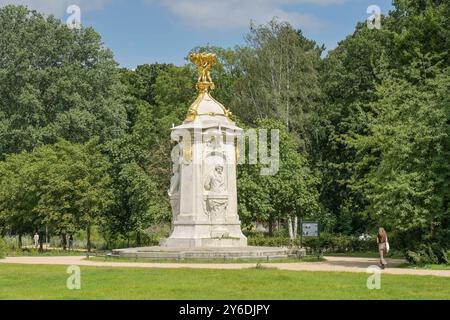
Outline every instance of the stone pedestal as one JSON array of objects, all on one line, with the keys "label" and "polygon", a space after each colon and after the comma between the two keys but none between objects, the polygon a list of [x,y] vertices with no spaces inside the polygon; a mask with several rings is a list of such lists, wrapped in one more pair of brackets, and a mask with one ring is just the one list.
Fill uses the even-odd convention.
[{"label": "stone pedestal", "polygon": [[129,248],[127,249],[119,249],[113,250],[110,256],[113,257],[140,259],[148,259],[149,261],[168,260],[216,260],[217,262],[233,260],[243,260],[266,261],[284,259],[291,257],[301,257],[305,255],[305,249],[294,249],[270,247],[217,247],[213,246],[200,248],[200,247],[183,248],[158,246],[160,247]]}]

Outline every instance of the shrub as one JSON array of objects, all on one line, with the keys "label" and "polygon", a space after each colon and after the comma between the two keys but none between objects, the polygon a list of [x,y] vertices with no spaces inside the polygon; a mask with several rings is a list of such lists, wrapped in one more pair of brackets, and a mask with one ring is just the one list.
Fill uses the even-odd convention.
[{"label": "shrub", "polygon": [[433,264],[450,264],[450,257],[447,249],[444,249],[435,244],[431,245],[424,244],[419,247],[419,249],[415,251],[409,250],[406,254],[406,258],[410,263],[418,265]]},{"label": "shrub", "polygon": [[5,258],[9,250],[9,248],[6,242],[3,238],[0,238],[0,259],[1,259]]},{"label": "shrub", "polygon": [[[339,234],[321,233],[320,237],[302,238],[302,246],[309,248],[313,251],[338,252],[342,253],[354,251],[377,251],[376,239],[373,235],[370,240],[365,241],[359,240],[359,236],[351,236]],[[292,246],[290,245],[299,246],[300,244],[300,238],[298,238],[293,241],[287,236],[279,236],[281,235],[270,237],[260,233],[253,233],[248,235],[248,244],[252,246]]]},{"label": "shrub", "polygon": [[258,234],[254,235],[248,236],[248,245],[252,246],[256,246],[277,247],[289,246],[292,244],[297,244],[298,246],[298,240],[295,240],[294,243],[291,243],[291,239],[289,237],[277,236],[271,237],[267,237],[262,234]]}]

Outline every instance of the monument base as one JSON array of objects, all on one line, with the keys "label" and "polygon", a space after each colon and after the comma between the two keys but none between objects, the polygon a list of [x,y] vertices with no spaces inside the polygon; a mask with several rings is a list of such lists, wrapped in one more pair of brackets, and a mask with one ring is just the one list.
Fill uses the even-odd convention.
[{"label": "monument base", "polygon": [[202,222],[190,222],[178,221],[173,224],[173,229],[169,238],[165,239],[160,242],[160,246],[164,247],[183,248],[199,248],[242,247],[247,247],[247,239],[241,230],[241,226],[239,221],[218,223]]},{"label": "monument base", "polygon": [[142,258],[152,260],[163,259],[184,260],[188,259],[193,260],[216,260],[220,261],[229,260],[262,260],[285,259],[294,256],[305,256],[305,249],[294,249],[274,247],[253,247],[249,246],[232,248],[228,247],[200,248],[184,248],[160,247],[148,247],[121,249],[113,250],[111,256],[114,257],[137,258]]},{"label": "monument base", "polygon": [[163,247],[182,248],[218,248],[225,247],[229,248],[240,247],[247,247],[247,238],[201,238],[197,239],[187,238],[169,238],[161,241],[159,245]]}]

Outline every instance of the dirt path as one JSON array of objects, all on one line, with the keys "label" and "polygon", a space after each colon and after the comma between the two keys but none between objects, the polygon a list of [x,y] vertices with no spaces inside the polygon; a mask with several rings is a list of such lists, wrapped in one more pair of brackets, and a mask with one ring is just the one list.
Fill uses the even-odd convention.
[{"label": "dirt path", "polygon": [[[91,261],[87,260],[82,256],[63,256],[59,257],[12,257],[0,260],[0,263],[15,264],[44,265],[72,265],[102,267],[148,268],[183,268],[206,269],[239,269],[254,268],[257,263],[235,263],[219,264],[209,263],[205,264],[175,263],[148,263],[97,261]],[[377,265],[378,260],[371,258],[337,257],[326,257],[326,261],[322,262],[294,263],[264,263],[263,265],[267,267],[283,270],[300,271],[316,271],[339,272],[359,272],[366,273],[368,266]],[[385,274],[410,275],[428,275],[444,277],[450,277],[450,270],[434,270],[420,269],[398,268],[405,261],[396,259],[387,259],[388,264],[388,268],[381,272]]]}]

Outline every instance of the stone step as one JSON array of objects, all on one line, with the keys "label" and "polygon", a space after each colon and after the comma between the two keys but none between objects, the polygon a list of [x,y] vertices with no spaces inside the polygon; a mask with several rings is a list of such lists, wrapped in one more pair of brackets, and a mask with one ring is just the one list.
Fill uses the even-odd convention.
[{"label": "stone step", "polygon": [[297,254],[298,249],[296,250],[292,250],[287,248],[265,247],[252,247],[230,248],[190,248],[180,249],[161,247],[148,247],[146,248],[134,248],[113,250],[111,256],[116,257],[137,258],[160,259],[171,259],[180,260],[184,259],[197,260],[215,260],[219,261],[228,260],[260,260],[283,259]]}]

